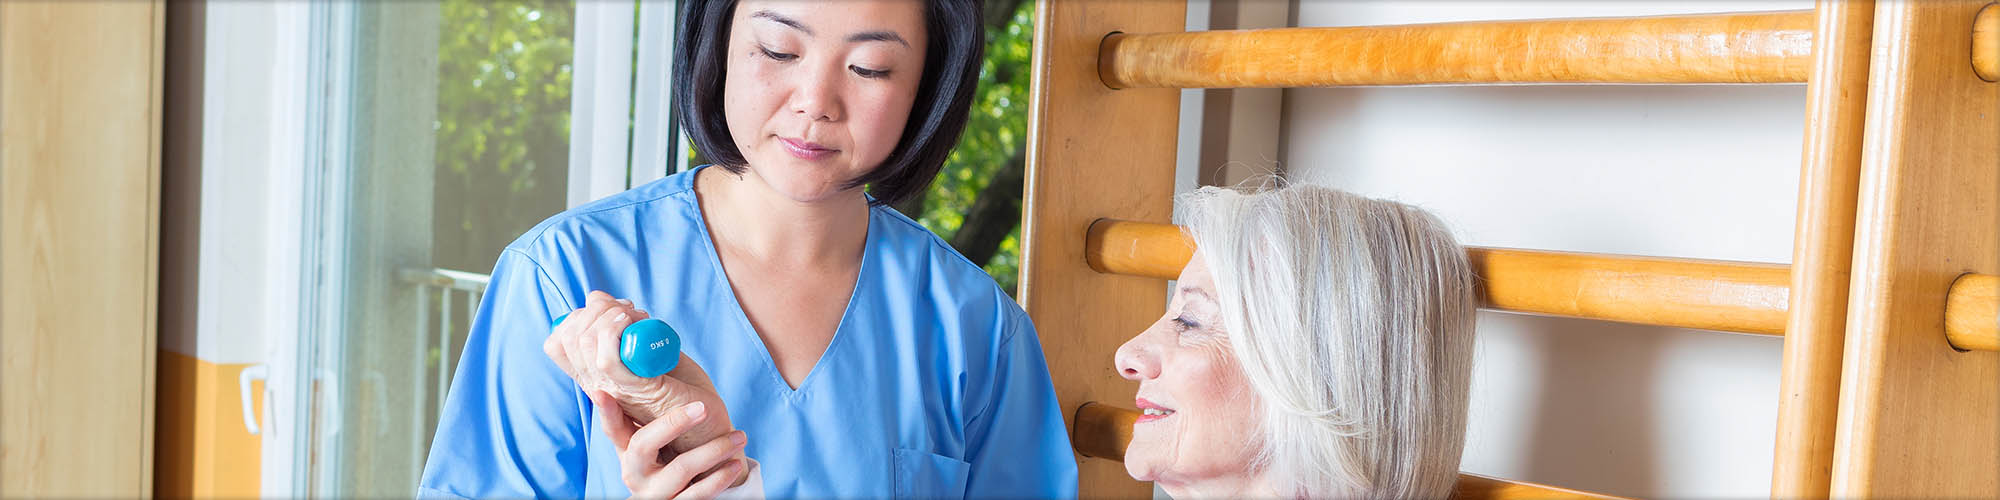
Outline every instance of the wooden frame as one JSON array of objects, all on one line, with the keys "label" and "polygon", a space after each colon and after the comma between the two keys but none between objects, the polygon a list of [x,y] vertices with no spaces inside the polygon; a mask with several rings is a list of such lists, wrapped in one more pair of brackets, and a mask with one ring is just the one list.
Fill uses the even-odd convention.
[{"label": "wooden frame", "polygon": [[1857,212],[1854,264],[1829,494],[1835,497],[2000,497],[2000,366],[2000,351],[1959,352],[1946,340],[1947,293],[1964,274],[2000,274],[2000,167],[2000,84],[1984,81],[1973,72],[1970,33],[1979,10],[1993,11],[1987,0],[1884,0],[1875,12],[1866,129]]},{"label": "wooden frame", "polygon": [[[1340,28],[1307,28],[1179,33],[1180,10],[1083,0],[1049,0],[1038,11],[1023,258],[1023,301],[1041,331],[1082,466],[1082,496],[1145,496],[1121,471],[1106,472],[1130,438],[1129,386],[1110,368],[1113,349],[1165,305],[1161,279],[1175,276],[1194,250],[1177,228],[1166,223],[1176,101],[1161,88],[1581,82],[1616,83],[1809,82],[1809,101],[1793,265],[1722,262],[1474,248],[1485,306],[1504,310],[1786,336],[1772,493],[1777,496],[2000,496],[2000,420],[2000,294],[2000,170],[1999,86],[1985,79],[2000,58],[2000,9],[1984,1],[1820,1],[1814,11]],[[1587,493],[1466,475],[1455,495],[1462,498],[1569,497]],[[1731,41],[1716,47],[1685,44],[1687,36]]]},{"label": "wooden frame", "polygon": [[[1031,95],[1024,197],[1020,299],[1036,324],[1062,408],[1074,409],[1089,401],[1131,401],[1135,389],[1116,375],[1110,356],[1125,338],[1111,332],[1139,332],[1167,302],[1158,280],[1095,273],[1086,265],[1083,248],[1085,230],[1094,219],[1113,216],[1162,223],[1170,219],[1173,173],[1179,91],[1170,89],[1112,91],[1097,79],[1098,42],[1108,33],[1178,31],[1185,26],[1185,4],[1145,0],[1090,0],[1039,2],[1032,58]],[[1082,497],[1150,497],[1150,485],[1130,479],[1119,462],[1078,456]],[[1073,427],[1080,425],[1074,417],[1066,416]]]}]

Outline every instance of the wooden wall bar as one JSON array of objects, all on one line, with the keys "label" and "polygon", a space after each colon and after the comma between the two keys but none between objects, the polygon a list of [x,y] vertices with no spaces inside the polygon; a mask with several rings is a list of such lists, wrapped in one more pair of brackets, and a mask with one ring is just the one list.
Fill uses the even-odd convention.
[{"label": "wooden wall bar", "polygon": [[[1469,255],[1480,278],[1480,295],[1484,307],[1511,312],[1533,313],[1745,333],[1782,335],[1785,328],[1789,273],[1786,265],[1500,249],[1472,248]],[[1193,254],[1193,247],[1176,226],[1102,219],[1090,226],[1085,240],[1091,268],[1100,272],[1173,279]]]},{"label": "wooden wall bar", "polygon": [[1954,350],[1946,338],[1947,292],[1967,274],[2000,275],[2000,167],[2000,84],[1979,79],[1968,63],[1973,18],[1990,0],[1879,0],[1874,16],[1869,104],[1857,209],[1856,238],[1830,496],[1837,498],[2000,498],[2000,367],[2000,352]]},{"label": "wooden wall bar", "polygon": [[1811,10],[1674,16],[1445,23],[1440,24],[1190,32],[1129,32],[1106,37],[1098,61],[1101,80],[1111,88],[1224,88],[1371,85],[1556,83],[1800,83],[1808,78],[1815,18]]},{"label": "wooden wall bar", "polygon": [[1795,226],[1790,305],[1782,361],[1780,394],[1773,461],[1771,495],[1775,498],[1825,498],[1829,487],[1854,236],[1854,219],[1865,121],[1870,40],[1875,2],[1871,0],[1819,0],[1816,7],[1817,23],[1814,54],[1813,74],[1807,88],[1807,110]]},{"label": "wooden wall bar", "polygon": [[[1074,418],[1076,422],[1072,438],[1076,450],[1086,456],[1122,462],[1126,447],[1132,437],[1132,428],[1139,414],[1136,410],[1095,402],[1087,402],[1078,409]],[[1452,498],[1459,500],[1489,499],[1496,500],[1558,499],[1590,499],[1619,498],[1543,485],[1461,473]]]}]

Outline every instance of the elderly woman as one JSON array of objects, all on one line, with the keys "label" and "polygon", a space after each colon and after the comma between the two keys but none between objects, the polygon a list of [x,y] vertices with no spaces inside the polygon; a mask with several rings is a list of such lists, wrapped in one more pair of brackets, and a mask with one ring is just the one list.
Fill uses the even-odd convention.
[{"label": "elderly woman", "polygon": [[1474,328],[1473,278],[1464,251],[1437,218],[1415,207],[1312,186],[1292,185],[1253,195],[1208,187],[1182,198],[1179,215],[1199,249],[1178,278],[1176,293],[1161,319],[1117,350],[1116,365],[1123,377],[1139,382],[1136,403],[1142,411],[1125,457],[1126,469],[1135,479],[1155,481],[1174,497],[1295,497],[1438,498],[1451,493],[1463,445]]}]

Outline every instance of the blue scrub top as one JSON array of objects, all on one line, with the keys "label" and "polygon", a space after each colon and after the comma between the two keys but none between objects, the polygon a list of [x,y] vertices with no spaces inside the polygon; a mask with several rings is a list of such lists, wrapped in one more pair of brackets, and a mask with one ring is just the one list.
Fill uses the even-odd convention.
[{"label": "blue scrub top", "polygon": [[796,390],[787,385],[735,298],[710,239],[692,185],[697,168],[558,214],[523,235],[503,251],[472,325],[419,486],[420,496],[497,497],[628,497],[614,450],[584,393],[541,350],[553,318],[578,308],[589,290],[604,290],[673,325],[684,337],[684,352],[709,372],[734,424],[748,434],[747,456],[759,460],[768,497],[1075,497],[1078,475],[1037,335],[1022,309],[983,272],[922,226],[884,206],[871,207],[861,269],[846,311],[825,353]]}]

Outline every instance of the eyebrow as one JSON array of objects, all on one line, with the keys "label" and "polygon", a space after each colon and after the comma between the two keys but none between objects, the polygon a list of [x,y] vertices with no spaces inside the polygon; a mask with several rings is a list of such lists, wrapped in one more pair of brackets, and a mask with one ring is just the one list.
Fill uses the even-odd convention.
[{"label": "eyebrow", "polygon": [[1186,295],[1197,295],[1202,297],[1211,302],[1215,302],[1214,298],[1205,290],[1193,287],[1184,286],[1179,288],[1179,293]]},{"label": "eyebrow", "polygon": [[906,40],[896,33],[892,31],[870,31],[850,35],[846,40],[851,43],[866,42],[895,42],[909,48],[911,46]]},{"label": "eyebrow", "polygon": [[754,19],[763,19],[779,23],[800,31],[808,35],[814,35],[813,31],[805,26],[800,22],[796,20],[768,10],[760,10],[749,16]]},{"label": "eyebrow", "polygon": [[[868,42],[894,42],[909,48],[909,43],[896,32],[879,30],[858,33],[848,36],[845,40],[851,43]],[[813,31],[797,20],[769,10],[761,10],[751,14],[751,18],[769,20],[792,28],[802,32],[809,36],[816,35]]]}]

